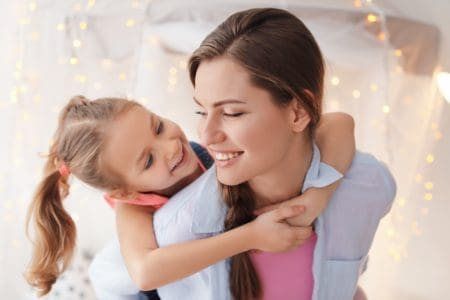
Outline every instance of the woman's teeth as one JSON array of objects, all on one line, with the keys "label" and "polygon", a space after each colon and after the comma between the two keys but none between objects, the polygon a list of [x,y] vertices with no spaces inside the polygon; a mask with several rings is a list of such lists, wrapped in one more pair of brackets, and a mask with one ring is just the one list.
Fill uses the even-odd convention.
[{"label": "woman's teeth", "polygon": [[237,157],[243,153],[241,152],[227,153],[223,153],[215,152],[214,155],[215,155],[215,159],[220,161],[224,161],[232,159],[236,157]]}]

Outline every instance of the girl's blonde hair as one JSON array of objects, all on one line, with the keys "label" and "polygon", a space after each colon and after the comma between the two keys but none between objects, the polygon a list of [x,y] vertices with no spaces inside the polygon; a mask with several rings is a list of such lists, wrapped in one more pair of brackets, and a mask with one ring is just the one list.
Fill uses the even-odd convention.
[{"label": "girl's blonde hair", "polygon": [[102,150],[106,143],[109,123],[139,103],[119,98],[103,98],[91,101],[81,96],[76,96],[65,106],[60,114],[58,127],[54,136],[54,141],[49,150],[48,159],[45,165],[43,178],[36,190],[27,215],[27,232],[30,227],[30,221],[35,231],[32,257],[26,273],[26,278],[29,284],[38,289],[39,296],[47,295],[59,275],[66,270],[72,258],[75,246],[76,236],[75,223],[65,210],[62,201],[69,193],[69,185],[67,176],[60,174],[59,167],[64,164],[74,176],[91,186],[104,190],[110,190],[124,188],[120,176],[111,172],[102,160]]}]

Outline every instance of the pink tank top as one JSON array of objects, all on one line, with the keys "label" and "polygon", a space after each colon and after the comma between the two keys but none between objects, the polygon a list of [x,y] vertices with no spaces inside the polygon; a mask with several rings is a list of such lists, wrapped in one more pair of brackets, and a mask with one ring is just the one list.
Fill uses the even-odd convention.
[{"label": "pink tank top", "polygon": [[296,249],[282,253],[274,253],[254,251],[250,251],[250,257],[257,272],[263,289],[263,294],[260,300],[271,300],[275,299],[292,300],[311,300],[314,282],[312,270],[313,255],[317,237],[314,232],[306,243]]}]

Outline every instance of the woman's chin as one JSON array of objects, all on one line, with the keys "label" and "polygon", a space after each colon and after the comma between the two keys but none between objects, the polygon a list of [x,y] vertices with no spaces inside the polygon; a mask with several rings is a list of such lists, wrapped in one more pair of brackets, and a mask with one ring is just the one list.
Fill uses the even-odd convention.
[{"label": "woman's chin", "polygon": [[246,180],[241,180],[243,179],[236,177],[238,176],[233,176],[233,174],[225,174],[219,171],[218,170],[217,177],[218,181],[222,184],[229,186],[235,186],[240,184],[244,182]]}]

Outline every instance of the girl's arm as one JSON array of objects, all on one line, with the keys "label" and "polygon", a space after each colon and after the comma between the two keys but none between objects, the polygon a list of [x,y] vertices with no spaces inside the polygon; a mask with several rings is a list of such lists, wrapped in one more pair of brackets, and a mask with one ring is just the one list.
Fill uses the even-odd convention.
[{"label": "girl's arm", "polygon": [[[320,149],[321,157],[321,161],[330,165],[344,175],[349,168],[353,159],[355,153],[354,120],[350,115],[338,112],[324,114],[316,130],[315,137],[315,142]],[[306,209],[305,213],[287,220],[289,224],[297,226],[310,226],[327,205],[329,200],[339,185],[341,180],[322,188],[311,188],[307,190],[301,195],[293,199],[282,202],[281,204],[268,206],[258,210],[257,214],[273,209],[278,206],[295,205],[304,205]]]},{"label": "girl's arm", "polygon": [[152,225],[152,216],[154,211],[152,208],[120,203],[116,203],[116,221],[122,256],[123,255],[129,274],[140,290],[150,290],[188,276],[205,268],[210,265],[239,253],[254,249],[272,252],[286,251],[299,245],[311,235],[311,228],[291,227],[282,220],[299,214],[304,211],[304,207],[298,206],[284,207],[262,215],[251,222],[213,237],[185,242],[161,248],[157,247]]}]

